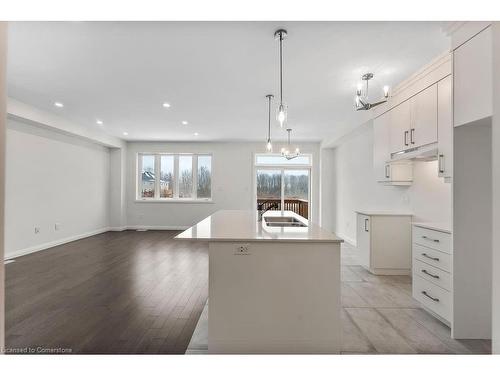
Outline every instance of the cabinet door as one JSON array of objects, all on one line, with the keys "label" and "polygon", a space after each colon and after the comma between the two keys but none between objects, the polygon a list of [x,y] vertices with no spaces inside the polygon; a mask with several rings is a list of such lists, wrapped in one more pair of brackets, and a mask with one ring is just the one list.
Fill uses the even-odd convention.
[{"label": "cabinet door", "polygon": [[458,126],[487,117],[492,116],[492,42],[491,27],[488,27],[455,50],[453,58],[454,84],[453,82],[454,96],[454,126]]},{"label": "cabinet door", "polygon": [[366,215],[357,214],[357,246],[359,257],[360,264],[366,268],[370,268],[370,217]]},{"label": "cabinet door", "polygon": [[374,119],[373,126],[374,138],[373,149],[373,155],[375,178],[379,182],[388,180],[388,169],[386,166],[386,161],[390,160],[389,141],[389,120],[390,112],[387,112]]},{"label": "cabinet door", "polygon": [[438,104],[437,91],[437,84],[434,84],[416,95],[411,100],[411,121],[412,125],[410,129],[410,147],[417,147],[437,142],[437,122],[438,112],[437,108]]},{"label": "cabinet door", "polygon": [[453,133],[452,112],[453,108],[452,103],[452,76],[449,76],[438,82],[438,176],[447,178],[452,177],[453,159],[452,149],[453,145]]},{"label": "cabinet door", "polygon": [[411,118],[410,113],[410,101],[408,100],[395,107],[390,111],[389,131],[390,137],[390,153],[393,153],[401,151],[409,147],[409,140],[410,122]]}]

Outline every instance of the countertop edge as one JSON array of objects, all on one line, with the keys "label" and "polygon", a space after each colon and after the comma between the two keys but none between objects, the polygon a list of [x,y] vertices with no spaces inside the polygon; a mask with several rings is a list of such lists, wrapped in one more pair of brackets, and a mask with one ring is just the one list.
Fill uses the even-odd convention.
[{"label": "countertop edge", "polygon": [[381,211],[359,210],[355,210],[355,213],[363,214],[369,216],[414,216],[414,214],[413,213],[403,212],[387,212]]},{"label": "countertop edge", "polygon": [[182,241],[211,242],[269,242],[278,243],[282,242],[291,243],[337,243],[339,244],[345,241],[342,239],[333,239],[329,240],[323,239],[324,240],[314,239],[273,239],[237,238],[181,238],[173,237],[174,240]]}]

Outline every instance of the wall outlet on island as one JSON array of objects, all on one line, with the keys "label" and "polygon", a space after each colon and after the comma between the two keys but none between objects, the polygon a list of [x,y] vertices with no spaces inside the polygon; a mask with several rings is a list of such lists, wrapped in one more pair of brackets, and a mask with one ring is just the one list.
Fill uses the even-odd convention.
[{"label": "wall outlet on island", "polygon": [[55,223],[54,225],[54,229],[55,231],[59,231],[61,228],[61,223]]},{"label": "wall outlet on island", "polygon": [[40,227],[36,226],[34,228],[34,232],[35,234],[39,234],[40,232]]},{"label": "wall outlet on island", "polygon": [[235,251],[235,255],[248,255],[250,254],[249,249],[249,244],[239,244],[241,245],[237,245]]}]

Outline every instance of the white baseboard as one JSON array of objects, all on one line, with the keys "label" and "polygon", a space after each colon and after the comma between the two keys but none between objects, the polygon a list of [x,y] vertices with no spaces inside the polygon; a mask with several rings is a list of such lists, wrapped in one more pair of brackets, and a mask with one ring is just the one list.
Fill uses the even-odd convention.
[{"label": "white baseboard", "polygon": [[36,252],[44,250],[57,246],[92,236],[110,231],[140,230],[184,230],[190,227],[187,226],[125,226],[121,227],[108,227],[78,235],[69,237],[54,241],[45,243],[16,251],[10,254],[6,254],[4,259],[8,260]]},{"label": "white baseboard", "polygon": [[53,241],[15,251],[11,253],[6,253],[4,259],[7,260],[12,259],[29,254],[40,251],[71,242],[81,239],[89,237],[109,231],[111,229],[106,227],[93,231]]}]

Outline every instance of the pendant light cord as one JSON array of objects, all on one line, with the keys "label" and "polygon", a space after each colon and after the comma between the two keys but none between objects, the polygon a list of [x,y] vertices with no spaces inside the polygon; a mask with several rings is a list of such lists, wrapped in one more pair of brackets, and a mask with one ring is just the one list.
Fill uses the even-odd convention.
[{"label": "pendant light cord", "polygon": [[283,56],[282,47],[283,35],[281,31],[280,33],[280,104],[283,104],[283,60]]}]

